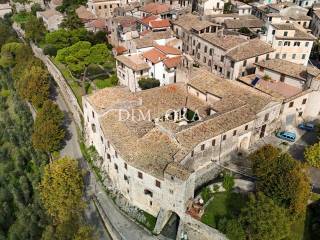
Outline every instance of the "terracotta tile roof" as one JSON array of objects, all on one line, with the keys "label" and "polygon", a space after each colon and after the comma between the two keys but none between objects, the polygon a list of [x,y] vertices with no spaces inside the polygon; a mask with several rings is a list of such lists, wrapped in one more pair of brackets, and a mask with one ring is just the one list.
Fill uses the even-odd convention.
[{"label": "terracotta tile roof", "polygon": [[154,15],[149,15],[151,16],[148,16],[138,21],[145,25],[149,25],[150,21],[158,19],[158,17]]},{"label": "terracotta tile roof", "polygon": [[227,29],[239,29],[243,27],[250,28],[260,28],[264,26],[264,22],[262,20],[258,19],[227,19],[224,21],[224,25],[225,25]]},{"label": "terracotta tile roof", "polygon": [[168,58],[164,60],[163,61],[163,62],[167,68],[172,68],[177,67],[181,62],[182,58],[181,56],[177,56],[179,57]]},{"label": "terracotta tile roof", "polygon": [[303,65],[295,63],[280,59],[272,59],[270,60],[262,61],[255,64],[255,65],[269,69],[274,71],[280,73],[296,78],[301,80],[305,80],[307,79],[307,75],[311,75],[315,77],[316,77],[320,74],[320,70],[314,67],[307,67]]},{"label": "terracotta tile roof", "polygon": [[147,4],[140,9],[142,11],[151,14],[156,15],[170,11],[170,6],[169,4],[155,3],[151,3]]},{"label": "terracotta tile roof", "polygon": [[246,59],[252,58],[258,56],[269,53],[274,51],[274,50],[271,45],[265,42],[258,39],[252,39],[254,40],[250,40],[245,43],[239,45],[228,52],[227,51],[227,56],[231,58],[236,61],[240,61]]},{"label": "terracotta tile roof", "polygon": [[168,19],[164,19],[160,20],[156,20],[150,21],[149,25],[150,25],[151,28],[163,28],[170,27],[170,23]]},{"label": "terracotta tile roof", "polygon": [[200,35],[201,38],[216,46],[221,48],[225,50],[227,50],[235,47],[242,43],[246,42],[247,40],[242,37],[231,35],[218,36],[216,33],[204,33]]},{"label": "terracotta tile roof", "polygon": [[158,50],[154,48],[148,51],[143,53],[143,56],[150,61],[155,64],[165,59],[166,57],[167,56]]},{"label": "terracotta tile roof", "polygon": [[133,54],[131,55],[126,55],[128,56],[123,55],[115,56],[116,60],[122,63],[128,67],[136,71],[138,71],[148,69],[150,68],[148,64],[145,62],[141,56],[142,55],[137,54]]},{"label": "terracotta tile roof", "polygon": [[123,27],[128,27],[132,26],[136,24],[138,20],[138,18],[130,16],[118,16],[113,18],[112,17],[112,21],[119,24]]},{"label": "terracotta tile roof", "polygon": [[156,48],[162,52],[163,53],[169,55],[181,55],[182,53],[179,49],[169,46],[159,45],[155,45],[155,49]]},{"label": "terracotta tile roof", "polygon": [[105,29],[106,27],[106,20],[102,19],[98,19],[91,21],[87,24],[91,27],[92,27],[100,29]]},{"label": "terracotta tile roof", "polygon": [[80,6],[80,7],[76,9],[76,13],[80,19],[85,20],[93,20],[97,18],[94,14],[87,10],[84,6]]},{"label": "terracotta tile roof", "polygon": [[115,47],[114,50],[115,50],[117,55],[120,55],[126,52],[128,50],[126,48],[122,46],[117,46],[119,47]]},{"label": "terracotta tile roof", "polygon": [[140,36],[144,36],[151,31],[149,30],[145,30],[141,32],[140,31]]},{"label": "terracotta tile roof", "polygon": [[208,27],[208,26],[212,26],[217,25],[217,24],[204,20],[200,20],[198,16],[191,14],[186,14],[181,16],[176,20],[172,23],[182,27],[187,30],[190,31],[192,28],[198,31],[199,31]]},{"label": "terracotta tile roof", "polygon": [[259,81],[258,82],[254,87],[255,88],[272,96],[276,98],[283,99],[289,98],[294,96],[301,92],[302,92],[302,90],[296,87],[290,85],[283,82],[270,80],[270,81],[265,80],[260,77],[262,76],[258,76],[254,74],[252,75],[248,75],[239,79],[239,81],[243,82],[253,87],[252,85],[251,84],[253,80],[257,77],[259,77]]}]

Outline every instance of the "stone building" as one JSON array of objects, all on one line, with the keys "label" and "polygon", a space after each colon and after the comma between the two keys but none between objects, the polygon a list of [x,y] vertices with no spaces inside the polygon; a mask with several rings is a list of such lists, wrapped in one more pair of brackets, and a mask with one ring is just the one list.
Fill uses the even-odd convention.
[{"label": "stone building", "polygon": [[37,17],[42,19],[45,26],[46,26],[47,30],[51,31],[58,30],[59,26],[62,22],[64,17],[63,14],[54,9],[47,9],[49,10],[38,12],[37,13]]},{"label": "stone building", "polygon": [[275,50],[276,54],[276,58],[280,58],[286,60],[296,63],[306,65],[308,64],[310,54],[312,49],[313,43],[316,38],[312,35],[290,23],[273,23],[268,22],[266,26],[267,26],[267,30],[265,35],[261,35],[261,39],[272,45]]},{"label": "stone building", "polygon": [[97,18],[101,18],[105,19],[110,17],[113,16],[113,12],[115,8],[119,7],[121,2],[120,0],[88,0],[87,5],[87,7],[88,11],[92,12]]},{"label": "stone building", "polygon": [[83,98],[86,139],[88,144],[94,146],[102,158],[101,170],[108,174],[116,188],[134,205],[155,216],[162,212],[175,212],[182,220],[185,216],[188,201],[193,199],[195,191],[198,187],[215,177],[219,170],[219,164],[227,160],[232,154],[248,149],[250,144],[274,131],[276,126],[275,122],[280,113],[280,103],[273,98],[241,83],[234,81],[227,81],[216,76],[203,69],[197,69],[191,72],[190,81],[186,84],[178,83],[133,93],[123,87],[105,88]]}]

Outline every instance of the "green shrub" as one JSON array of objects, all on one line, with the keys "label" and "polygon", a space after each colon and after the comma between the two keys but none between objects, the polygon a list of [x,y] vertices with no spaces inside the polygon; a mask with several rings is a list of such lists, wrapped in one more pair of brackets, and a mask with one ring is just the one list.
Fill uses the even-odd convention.
[{"label": "green shrub", "polygon": [[208,202],[209,200],[213,195],[213,193],[209,187],[206,187],[202,190],[201,195],[202,200],[203,198],[204,203]]},{"label": "green shrub", "polygon": [[141,78],[138,82],[140,88],[143,90],[149,89],[160,86],[160,81],[153,78]]},{"label": "green shrub", "polygon": [[53,45],[49,44],[45,45],[45,46],[43,50],[44,54],[47,55],[52,56],[56,56],[57,52],[57,50]]},{"label": "green shrub", "polygon": [[234,186],[234,178],[231,173],[225,173],[224,176],[223,180],[223,184],[222,184],[226,191],[231,191]]}]

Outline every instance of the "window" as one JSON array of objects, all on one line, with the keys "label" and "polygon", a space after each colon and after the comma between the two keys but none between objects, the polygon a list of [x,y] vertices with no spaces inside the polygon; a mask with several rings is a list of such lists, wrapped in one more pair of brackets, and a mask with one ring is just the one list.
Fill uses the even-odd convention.
[{"label": "window", "polygon": [[227,71],[227,78],[230,78],[230,71]]},{"label": "window", "polygon": [[282,46],[282,41],[279,41],[278,44],[278,46]]},{"label": "window", "polygon": [[247,60],[244,60],[243,63],[244,68],[245,67],[247,63]]},{"label": "window", "polygon": [[214,138],[212,141],[212,146],[215,146],[216,144],[216,140]]},{"label": "window", "polygon": [[194,155],[194,151],[191,152],[191,157],[195,156]]},{"label": "window", "polygon": [[127,171],[128,166],[127,168],[127,163],[124,163],[124,167]]},{"label": "window", "polygon": [[112,5],[110,5],[110,8],[112,8]]},{"label": "window", "polygon": [[305,45],[305,47],[308,47],[309,46],[309,42],[306,42]]},{"label": "window", "polygon": [[294,42],[294,46],[300,46],[300,42]]},{"label": "window", "polygon": [[290,42],[289,41],[285,41],[284,44],[284,46],[290,46]]},{"label": "window", "polygon": [[96,132],[96,128],[95,124],[91,124],[92,131],[95,133]]},{"label": "window", "polygon": [[288,36],[288,32],[286,30],[284,33],[284,36]]},{"label": "window", "polygon": [[266,56],[266,60],[269,60],[270,59],[270,55],[268,53]]},{"label": "window", "polygon": [[224,135],[223,136],[222,140],[225,141],[227,137],[228,136]]},{"label": "window", "polygon": [[295,59],[296,58],[296,54],[292,54],[292,59]]},{"label": "window", "polygon": [[165,78],[165,74],[163,74],[163,78]]},{"label": "window", "polygon": [[97,7],[100,9],[101,9],[101,6]]},{"label": "window", "polygon": [[214,52],[215,51],[211,48],[209,51],[210,56],[212,56]]},{"label": "window", "polygon": [[144,194],[149,196],[152,197],[153,197],[153,195],[152,191],[151,191],[147,189],[145,189],[144,192]]},{"label": "window", "polygon": [[107,5],[104,5],[105,10],[107,7]]},{"label": "window", "polygon": [[258,61],[258,57],[255,58],[255,63],[259,62]]},{"label": "window", "polygon": [[[150,200],[149,205],[152,206],[152,201],[151,202]],[[172,4],[172,3],[171,2],[171,4]]]},{"label": "window", "polygon": [[171,189],[169,190],[170,194],[173,194],[173,190]]},{"label": "window", "polygon": [[201,146],[201,150],[202,152],[205,148],[205,144],[202,144]]},{"label": "window", "polygon": [[223,62],[224,60],[224,56],[221,56],[220,61]]},{"label": "window", "polygon": [[115,150],[115,156],[117,159],[118,156],[117,152]]},{"label": "window", "polygon": [[306,55],[307,54],[302,54],[302,59],[305,59]]},{"label": "window", "polygon": [[140,70],[140,75],[143,75],[143,70]]},{"label": "window", "polygon": [[118,166],[115,162],[114,166],[115,170],[117,170],[118,173]]},{"label": "window", "polygon": [[89,117],[87,115],[87,120],[89,123]]},{"label": "window", "polygon": [[101,143],[103,143],[103,137],[101,136],[100,135]]},{"label": "window", "polygon": [[289,108],[292,108],[294,106],[294,102],[290,102],[289,104]]},{"label": "window", "polygon": [[303,105],[306,104],[307,100],[308,99],[303,99],[302,103]]},{"label": "window", "polygon": [[280,76],[280,81],[283,82],[285,81],[285,76],[286,75],[282,74]]},{"label": "window", "polygon": [[265,113],[264,121],[268,121],[269,119],[269,113],[267,113],[266,115]]},{"label": "window", "polygon": [[210,59],[208,62],[208,66],[211,66],[212,64]]},{"label": "window", "polygon": [[277,59],[279,59],[279,53],[277,53],[275,57]]},{"label": "window", "polygon": [[234,67],[235,62],[233,61],[231,61],[231,68],[235,68]]},{"label": "window", "polygon": [[140,172],[138,172],[138,178],[143,179],[143,174]]},{"label": "window", "polygon": [[286,54],[282,54],[282,59],[286,59]]},{"label": "window", "polygon": [[128,178],[124,173],[124,180],[128,182]]},{"label": "window", "polygon": [[245,128],[245,130],[248,130],[248,125],[246,125]]},{"label": "window", "polygon": [[237,130],[234,130],[233,132],[233,136],[236,136],[237,132]]},{"label": "window", "polygon": [[304,112],[299,112],[298,116],[301,117],[303,113]]},{"label": "window", "polygon": [[206,57],[204,57],[203,60],[204,63],[206,63]]},{"label": "window", "polygon": [[95,118],[95,115],[93,111],[92,112],[92,117]]},{"label": "window", "polygon": [[207,53],[207,46],[204,47],[204,52]]},{"label": "window", "polygon": [[275,35],[275,30],[272,30],[272,35]]},{"label": "window", "polygon": [[157,180],[155,182],[156,187],[161,188],[161,182]]},{"label": "window", "polygon": [[110,154],[107,154],[107,159],[111,160],[111,158]]}]

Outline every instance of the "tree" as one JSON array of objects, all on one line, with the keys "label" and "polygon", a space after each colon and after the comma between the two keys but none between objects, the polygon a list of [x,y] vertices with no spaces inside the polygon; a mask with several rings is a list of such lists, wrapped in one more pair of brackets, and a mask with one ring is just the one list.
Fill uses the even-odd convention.
[{"label": "tree", "polygon": [[47,100],[49,96],[50,90],[50,85],[49,74],[46,70],[41,67],[37,66],[31,66],[31,68],[29,69],[25,69],[24,73],[21,75],[20,79],[16,81],[16,87],[18,92],[20,96],[29,101],[30,101],[33,106],[37,108],[41,107],[45,100]]},{"label": "tree", "polygon": [[64,48],[59,50],[56,57],[56,60],[67,65],[68,68],[72,73],[81,78],[80,82],[82,86],[83,92],[85,95],[85,81],[87,81],[86,73],[88,68],[91,64],[102,65],[102,64],[110,68],[112,67],[113,63],[113,58],[110,52],[105,44],[97,44],[92,46],[90,42],[85,41],[81,41],[71,46],[66,48]]},{"label": "tree", "polygon": [[8,24],[7,24],[2,20],[0,18],[0,49],[1,47],[1,46],[5,44],[10,38],[11,37],[15,37],[15,35],[11,28],[10,28]]},{"label": "tree", "polygon": [[230,192],[234,186],[235,182],[234,183],[234,178],[231,173],[227,172],[224,175],[223,181],[222,185],[226,191]]},{"label": "tree", "polygon": [[304,153],[305,158],[308,164],[313,167],[320,168],[320,142],[317,143],[311,146],[307,147]]},{"label": "tree", "polygon": [[11,42],[3,45],[1,49],[0,60],[0,66],[5,67],[5,68],[14,66],[18,57],[22,52],[23,48],[24,50],[24,45],[21,43],[15,42]]},{"label": "tree", "polygon": [[37,117],[35,121],[34,127],[34,131],[32,135],[32,142],[35,148],[39,150],[47,152],[51,152],[58,151],[61,147],[62,142],[65,136],[65,131],[63,128],[63,114],[56,104],[51,101],[45,101],[43,106],[38,112]]},{"label": "tree", "polygon": [[93,231],[91,227],[89,226],[83,225],[85,226],[81,226],[78,230],[73,239],[74,240],[85,240],[83,239],[89,240],[93,240],[95,239]]},{"label": "tree", "polygon": [[231,240],[244,240],[246,239],[246,235],[244,230],[243,229],[241,224],[238,220],[238,219],[233,218],[231,219],[223,218],[219,220],[218,225],[218,229],[222,232]]},{"label": "tree", "polygon": [[153,78],[142,78],[138,81],[139,87],[143,90],[144,90],[160,86],[160,81]]},{"label": "tree", "polygon": [[240,217],[241,222],[245,229],[250,240],[279,240],[283,239],[288,236],[290,228],[290,222],[286,214],[286,210],[278,206],[270,199],[261,193],[258,193],[257,196],[251,195],[248,202],[247,206],[242,209]]},{"label": "tree", "polygon": [[225,14],[232,13],[232,6],[231,1],[229,1],[224,4],[224,8],[223,13]]},{"label": "tree", "polygon": [[42,18],[38,18],[35,16],[33,16],[29,18],[25,25],[25,36],[28,40],[32,40],[33,41],[36,43],[38,43],[43,40],[45,35],[46,29],[43,22]]},{"label": "tree", "polygon": [[40,185],[39,184],[40,195],[43,205],[47,212],[49,216],[51,216],[55,224],[62,224],[69,221],[75,217],[77,218],[79,216],[85,205],[82,199],[83,192],[84,186],[81,171],[76,160],[66,157],[54,161],[45,167],[43,176]]},{"label": "tree", "polygon": [[258,191],[262,191],[266,195],[274,200],[278,204],[288,209],[293,216],[297,216],[304,213],[305,211],[310,192],[310,183],[305,166],[291,157],[288,153],[281,153],[280,149],[274,147],[270,145],[266,145],[249,156],[253,164],[253,172],[258,179],[256,187]]},{"label": "tree", "polygon": [[60,25],[61,28],[72,30],[75,29],[83,28],[84,25],[78,16],[75,11],[71,10],[73,11],[69,11],[66,17],[65,17]]}]

